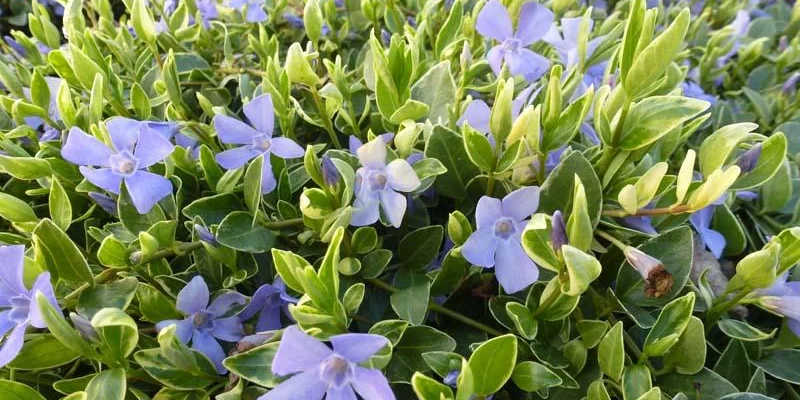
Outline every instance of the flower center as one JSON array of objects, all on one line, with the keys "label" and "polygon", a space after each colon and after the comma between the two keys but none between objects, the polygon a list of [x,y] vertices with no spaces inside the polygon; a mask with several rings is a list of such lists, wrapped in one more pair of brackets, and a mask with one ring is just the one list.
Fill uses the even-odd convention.
[{"label": "flower center", "polygon": [[374,191],[379,191],[384,189],[387,183],[387,176],[382,172],[375,172],[371,173],[368,180],[369,180],[370,189]]},{"label": "flower center", "polygon": [[321,363],[320,377],[323,381],[334,387],[339,388],[350,381],[354,375],[354,370],[350,362],[336,354],[333,354]]},{"label": "flower center", "polygon": [[504,218],[499,220],[495,224],[495,235],[503,239],[507,239],[513,235],[517,231],[512,220],[508,218]]},{"label": "flower center", "polygon": [[508,38],[503,41],[501,48],[504,53],[505,52],[518,53],[521,49],[521,43],[518,39],[514,38]]},{"label": "flower center", "polygon": [[212,329],[214,325],[214,320],[213,316],[209,313],[205,311],[199,311],[194,313],[192,317],[192,322],[195,329],[203,332]]},{"label": "flower center", "polygon": [[264,134],[255,136],[253,139],[252,145],[254,149],[263,153],[269,151],[271,147],[271,139]]},{"label": "flower center", "polygon": [[132,175],[137,169],[139,160],[135,157],[129,151],[125,150],[109,157],[109,159],[112,171],[120,175],[127,176]]}]

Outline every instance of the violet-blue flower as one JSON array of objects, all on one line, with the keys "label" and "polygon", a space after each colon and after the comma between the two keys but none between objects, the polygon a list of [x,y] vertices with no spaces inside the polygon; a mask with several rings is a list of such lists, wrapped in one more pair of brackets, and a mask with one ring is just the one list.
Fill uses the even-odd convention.
[{"label": "violet-blue flower", "polygon": [[124,121],[108,120],[107,125],[113,148],[109,147],[99,140],[76,127],[72,128],[62,149],[62,155],[64,159],[80,166],[80,171],[87,180],[96,186],[115,194],[120,194],[121,184],[124,182],[134,205],[139,213],[146,214],[160,200],[172,193],[172,183],[164,177],[147,171],[147,168],[161,161],[171,154],[174,148],[170,142],[156,131],[143,124],[132,125]]},{"label": "violet-blue flower", "polygon": [[756,290],[757,295],[764,296],[761,300],[761,304],[770,310],[787,318],[787,325],[796,336],[800,336],[800,282],[792,281],[788,281],[789,274],[786,272],[776,278],[775,282],[768,288]]},{"label": "violet-blue flower", "polygon": [[247,21],[253,23],[263,22],[267,20],[267,15],[264,10],[265,0],[229,0],[229,6],[244,12]]},{"label": "violet-blue flower", "polygon": [[239,316],[243,322],[258,314],[259,316],[255,327],[257,332],[282,329],[281,312],[291,319],[288,309],[288,305],[297,303],[298,299],[292,296],[287,293],[285,283],[277,276],[272,284],[264,284],[256,291],[248,305]]},{"label": "violet-blue flower", "polygon": [[284,332],[272,365],[272,372],[279,376],[293,375],[257,400],[287,400],[291,399],[320,400],[325,396],[329,400],[347,400],[356,399],[356,393],[365,400],[394,400],[395,396],[392,391],[385,376],[378,370],[359,366],[390,343],[385,337],[373,334],[350,333],[331,336],[332,349],[294,325],[287,328]]},{"label": "violet-blue flower", "polygon": [[0,246],[0,309],[0,337],[5,336],[4,342],[0,346],[0,367],[7,365],[17,356],[23,345],[25,332],[30,325],[36,328],[46,328],[47,325],[38,306],[36,296],[41,292],[56,309],[60,309],[56,300],[50,278],[50,272],[42,272],[36,278],[31,289],[27,289],[23,283],[24,267],[24,254],[25,248],[22,244],[11,246]]},{"label": "violet-blue flower", "polygon": [[701,241],[716,258],[719,259],[726,245],[726,241],[723,235],[717,231],[710,228],[713,215],[717,206],[718,205],[713,204],[695,212],[690,216],[689,220],[691,224],[697,232]]},{"label": "violet-blue flower", "polygon": [[[494,143],[493,137],[490,135],[490,123],[491,109],[485,101],[479,99],[475,99],[469,103],[463,114],[457,122],[457,126],[463,126],[466,122],[474,129],[479,132],[489,135],[490,142]],[[540,89],[539,85],[531,85],[523,90],[516,96],[512,102],[512,121],[518,117],[524,107],[529,104],[532,99],[535,98]]]},{"label": "violet-blue flower", "polygon": [[790,94],[795,92],[797,88],[797,84],[800,79],[800,72],[794,72],[786,81],[782,86],[782,91],[786,94]]},{"label": "violet-blue flower", "polygon": [[716,103],[717,99],[716,96],[706,93],[700,85],[691,80],[685,80],[682,85],[683,91],[683,95],[688,97],[707,101],[711,103],[712,105]]},{"label": "violet-blue flower", "polygon": [[206,29],[210,29],[210,21],[218,18],[219,14],[217,9],[217,5],[215,0],[196,0],[196,5],[201,17],[202,21],[202,26]]},{"label": "violet-blue flower", "polygon": [[270,160],[270,154],[283,158],[295,158],[304,156],[303,148],[290,139],[281,137],[273,137],[274,121],[274,113],[272,100],[270,94],[262,94],[243,106],[243,110],[252,127],[234,118],[223,115],[216,115],[213,120],[214,127],[222,143],[244,145],[232,149],[226,150],[216,155],[216,161],[225,169],[235,169],[244,165],[253,158],[264,155],[264,160],[262,170],[262,184],[261,191],[265,194],[271,192],[278,185],[273,173]]},{"label": "violet-blue flower", "polygon": [[[560,31],[554,24],[542,39],[556,49],[563,64],[568,69],[578,64],[578,45],[580,25],[582,21],[583,17],[576,17],[572,18],[562,18]],[[605,37],[601,36],[588,41],[586,51],[586,58],[591,56]],[[591,32],[595,21],[589,19],[588,31]]]},{"label": "violet-blue flower", "polygon": [[551,64],[548,59],[526,48],[544,37],[549,30],[553,22],[553,13],[544,6],[533,2],[526,3],[520,8],[517,30],[513,32],[513,25],[507,9],[498,0],[491,0],[483,7],[478,15],[475,28],[483,36],[497,40],[499,44],[491,48],[486,56],[494,73],[499,76],[504,62],[508,67],[509,72],[514,76],[520,75],[530,82],[536,80],[544,74]]},{"label": "violet-blue flower", "polygon": [[521,243],[521,235],[531,215],[537,210],[539,201],[539,187],[533,186],[521,188],[510,193],[501,200],[484,195],[478,202],[475,214],[477,230],[471,234],[462,247],[461,252],[464,258],[471,263],[486,268],[495,268],[495,274],[500,285],[507,293],[519,292],[537,280],[539,274],[538,267],[525,252]]},{"label": "violet-blue flower", "polygon": [[351,221],[351,226],[366,226],[375,223],[380,217],[381,211],[392,226],[399,229],[407,206],[407,198],[399,192],[411,192],[420,186],[421,182],[412,167],[406,160],[396,159],[387,164],[386,160],[387,154],[385,142],[379,137],[358,148],[357,155],[362,166],[356,172],[355,192],[356,198],[353,205],[353,210]]},{"label": "violet-blue flower", "polygon": [[236,292],[227,292],[217,297],[209,304],[210,295],[208,286],[201,276],[196,276],[178,293],[176,306],[186,317],[181,320],[166,320],[156,323],[157,332],[171,325],[176,325],[176,337],[182,342],[188,344],[191,340],[191,347],[207,356],[214,364],[221,375],[228,371],[221,363],[226,354],[217,339],[229,342],[236,342],[244,336],[242,325],[238,316],[231,315],[236,306],[243,306],[246,302],[245,296]]}]

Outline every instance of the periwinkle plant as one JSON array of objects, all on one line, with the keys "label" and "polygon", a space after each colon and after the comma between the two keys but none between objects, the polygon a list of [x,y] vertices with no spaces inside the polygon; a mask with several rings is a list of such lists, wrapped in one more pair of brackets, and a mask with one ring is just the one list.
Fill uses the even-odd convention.
[{"label": "periwinkle plant", "polygon": [[91,399],[161,398],[383,400],[531,399],[800,398],[795,366],[800,362],[800,291],[796,265],[800,261],[799,152],[800,6],[790,1],[522,1],[140,0],[45,1],[0,3],[0,27],[7,26],[0,48],[0,388],[5,397]]}]

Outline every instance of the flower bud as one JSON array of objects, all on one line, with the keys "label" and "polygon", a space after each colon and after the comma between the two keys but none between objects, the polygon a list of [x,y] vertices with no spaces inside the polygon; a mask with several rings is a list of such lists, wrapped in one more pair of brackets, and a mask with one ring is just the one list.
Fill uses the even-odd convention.
[{"label": "flower bud", "polygon": [[321,167],[323,178],[326,184],[331,187],[337,185],[341,177],[335,165],[330,157],[326,153],[321,160]]},{"label": "flower bud", "polygon": [[319,80],[319,78],[313,70],[303,51],[303,50],[299,43],[294,43],[289,48],[285,65],[288,76],[292,83],[300,83],[309,86],[316,86]]},{"label": "flower bud", "polygon": [[217,245],[218,243],[215,236],[205,227],[195,223],[194,228],[197,233],[199,238],[203,241],[209,244],[213,245]]},{"label": "flower bud", "polygon": [[762,150],[762,143],[757,143],[752,147],[748,150],[741,154],[736,161],[736,165],[740,167],[741,173],[745,173],[749,172],[753,170],[757,164]]},{"label": "flower bud", "polygon": [[674,280],[671,273],[667,271],[661,261],[648,255],[640,250],[631,246],[627,246],[624,251],[627,262],[640,273],[644,280],[645,284],[645,293],[647,297],[654,298],[660,297],[666,294],[672,287]]},{"label": "flower bud", "polygon": [[268,342],[274,338],[275,334],[274,332],[266,332],[260,333],[243,337],[235,346],[235,352],[240,353],[251,349],[261,345]]},{"label": "flower bud", "polygon": [[569,244],[569,241],[566,232],[566,226],[564,220],[563,215],[559,209],[553,213],[552,218],[552,225],[550,235],[552,246],[556,253],[561,252],[562,245]]},{"label": "flower bud", "polygon": [[99,337],[96,330],[92,325],[90,321],[77,313],[72,312],[68,315],[72,321],[75,328],[84,339],[88,341],[99,341]]},{"label": "flower bud", "polygon": [[465,40],[460,57],[460,64],[462,72],[466,72],[469,68],[472,62],[472,55],[469,43]]},{"label": "flower bud", "polygon": [[796,88],[797,83],[800,79],[800,72],[796,72],[792,74],[782,86],[782,91],[786,94],[792,93]]}]

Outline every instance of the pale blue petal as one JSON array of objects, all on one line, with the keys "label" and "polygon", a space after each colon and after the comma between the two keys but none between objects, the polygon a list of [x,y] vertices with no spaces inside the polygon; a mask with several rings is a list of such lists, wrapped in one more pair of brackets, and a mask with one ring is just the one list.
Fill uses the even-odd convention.
[{"label": "pale blue petal", "polygon": [[248,6],[246,16],[247,22],[256,23],[263,22],[267,20],[267,14],[260,5],[252,5],[252,4]]},{"label": "pale blue petal", "polygon": [[554,17],[552,12],[546,7],[540,4],[533,2],[528,2],[521,7],[520,12],[517,31],[514,35],[516,39],[520,40],[522,46],[526,47],[535,42],[543,38],[553,24]]},{"label": "pale blue petal", "polygon": [[256,331],[260,332],[272,330],[277,330],[282,328],[281,319],[282,306],[267,306],[262,308],[256,323]]},{"label": "pale blue petal", "polygon": [[215,366],[219,374],[223,374],[227,372],[227,369],[223,366],[222,362],[226,356],[224,350],[214,337],[211,334],[202,332],[195,330],[192,336],[192,343],[191,347],[207,356]]},{"label": "pale blue petal", "polygon": [[496,76],[500,76],[502,71],[502,67],[503,59],[506,53],[502,50],[501,46],[496,46],[491,48],[487,54],[487,60],[492,70]]},{"label": "pale blue petal", "polygon": [[256,130],[271,137],[274,129],[274,112],[272,99],[270,94],[263,94],[253,99],[248,103],[243,106],[243,111],[245,115]]},{"label": "pale blue petal", "polygon": [[140,214],[145,214],[149,212],[155,204],[172,193],[173,186],[171,182],[163,176],[141,170],[136,172],[131,176],[125,178],[125,183],[133,203],[135,207]]},{"label": "pale blue petal", "polygon": [[487,134],[490,132],[490,120],[491,110],[487,103],[482,100],[473,100],[467,107],[462,116],[457,123],[458,126],[463,126],[466,122],[471,127],[477,131]]},{"label": "pale blue petal", "polygon": [[19,321],[16,321],[10,317],[11,310],[0,311],[0,338],[4,335],[17,325]]},{"label": "pale blue petal", "polygon": [[407,200],[405,196],[388,188],[380,192],[380,201],[383,212],[389,222],[393,227],[398,228],[401,226],[403,217],[405,213],[407,205]]},{"label": "pale blue petal", "polygon": [[272,372],[277,375],[282,376],[288,375],[308,370],[313,370],[326,358],[333,353],[331,349],[316,339],[307,334],[295,325],[292,325],[284,331],[276,354],[272,364]]},{"label": "pale blue petal", "polygon": [[267,304],[270,297],[279,293],[279,289],[270,284],[264,284],[258,288],[243,311],[239,315],[240,319],[247,320],[251,318],[261,311]]},{"label": "pale blue petal", "polygon": [[388,164],[386,169],[389,187],[397,191],[406,192],[410,192],[418,188],[421,183],[415,172],[409,163],[405,160],[399,159],[395,159]]},{"label": "pale blue petal", "polygon": [[550,60],[544,57],[527,49],[523,49],[517,54],[511,55],[511,53],[507,53],[505,59],[508,64],[509,72],[513,75],[520,75],[529,82],[537,81],[550,68]]},{"label": "pale blue petal", "polygon": [[714,256],[718,259],[720,258],[724,249],[726,245],[726,241],[724,236],[720,233],[712,229],[702,229],[698,231],[698,232],[702,240]]},{"label": "pale blue petal", "polygon": [[207,285],[203,278],[200,275],[196,276],[178,293],[176,306],[178,310],[188,315],[194,314],[196,312],[205,310],[209,301],[209,290]]},{"label": "pale blue petal", "polygon": [[88,134],[79,128],[73,126],[70,130],[65,143],[61,150],[61,154],[64,159],[74,164],[86,166],[87,165],[102,167],[109,167],[109,157],[115,153],[107,146],[96,138]]},{"label": "pale blue petal", "polygon": [[349,333],[332,336],[329,340],[332,344],[334,351],[348,360],[353,363],[360,363],[366,361],[381,349],[388,345],[389,341],[386,337],[375,334]]},{"label": "pale blue petal", "polygon": [[500,41],[512,37],[513,33],[513,27],[512,22],[506,7],[496,0],[491,0],[481,9],[476,21],[475,28],[482,36],[491,38]]},{"label": "pale blue petal", "polygon": [[357,151],[357,155],[362,166],[370,168],[381,168],[385,166],[387,152],[385,142],[379,138],[375,138],[360,147]]},{"label": "pale blue petal", "polygon": [[539,203],[539,187],[534,186],[523,187],[512,192],[505,196],[502,201],[502,211],[504,216],[512,218],[515,221],[521,221],[527,219],[537,210]]},{"label": "pale blue petal", "polygon": [[354,135],[350,135],[349,138],[348,147],[350,152],[354,154],[356,154],[358,149],[363,145],[363,142]]},{"label": "pale blue petal", "polygon": [[107,191],[115,194],[119,194],[122,181],[122,176],[113,172],[110,168],[101,168],[97,169],[81,166],[79,169],[83,176],[92,184]]},{"label": "pale blue petal", "polygon": [[294,376],[278,385],[273,389],[258,398],[258,400],[321,400],[325,393],[327,388],[327,384],[320,380],[318,371],[314,370],[310,370]]},{"label": "pale blue petal", "polygon": [[223,143],[232,144],[251,144],[255,136],[259,134],[256,130],[243,122],[225,115],[216,115],[213,120],[214,128],[219,138]]},{"label": "pale blue petal", "polygon": [[181,342],[185,344],[189,342],[192,336],[193,330],[192,323],[187,319],[182,320],[166,320],[158,322],[155,326],[157,332],[159,332],[165,328],[171,325],[176,325],[175,335]]},{"label": "pale blue petal", "polygon": [[106,121],[106,125],[113,145],[118,152],[120,151],[127,150],[133,152],[134,148],[139,136],[139,131],[142,124],[140,121],[122,117],[114,117]]},{"label": "pale blue petal", "polygon": [[395,400],[395,396],[390,387],[386,378],[380,371],[356,366],[355,369],[355,375],[351,384],[356,391],[363,399],[376,400]]},{"label": "pale blue petal", "polygon": [[276,137],[272,139],[271,152],[277,156],[285,159],[298,158],[304,156],[305,152],[297,143],[290,139],[281,137]]},{"label": "pale blue petal", "polygon": [[246,163],[260,154],[259,152],[254,150],[249,146],[242,146],[237,148],[229,149],[217,154],[215,158],[218,164],[219,164],[224,168],[229,170],[238,168],[246,164]]},{"label": "pale blue petal", "polygon": [[261,190],[262,194],[266,194],[271,192],[277,187],[277,182],[271,167],[271,161],[268,154],[265,154],[264,159],[262,166],[262,175]]},{"label": "pale blue petal", "polygon": [[494,266],[495,262],[495,253],[500,240],[493,234],[493,228],[478,230],[470,235],[467,240],[462,246],[461,251],[462,256],[473,265],[477,265],[486,268],[490,268]]},{"label": "pale blue petal", "polygon": [[220,318],[215,319],[213,328],[210,333],[216,338],[222,340],[230,342],[235,342],[241,339],[244,335],[242,324],[237,316],[232,316],[234,317]]},{"label": "pale blue petal", "polygon": [[526,288],[537,280],[539,273],[537,266],[524,251],[520,242],[514,238],[510,238],[509,240],[501,241],[495,253],[495,275],[498,281],[505,292],[510,294],[518,292]]},{"label": "pale blue petal", "polygon": [[44,319],[40,308],[36,302],[35,304],[37,294],[42,293],[47,300],[55,309],[60,310],[60,308],[56,299],[51,281],[51,276],[49,272],[42,272],[37,277],[31,290],[32,303],[30,308],[28,317],[32,325],[36,328],[46,328],[47,324]]},{"label": "pale blue petal", "polygon": [[134,155],[139,161],[138,168],[141,169],[147,168],[156,163],[161,161],[170,155],[174,149],[173,145],[170,141],[157,131],[149,128],[144,123],[142,126]]},{"label": "pale blue petal", "polygon": [[234,307],[246,304],[247,300],[245,296],[235,291],[228,291],[216,297],[206,309],[216,317],[220,317],[230,312]]},{"label": "pale blue petal", "polygon": [[10,246],[0,246],[0,260],[2,260],[2,264],[0,264],[0,284],[8,295],[20,295],[27,292],[23,283],[24,261],[24,257],[25,245],[12,245]]},{"label": "pale blue petal", "polygon": [[28,326],[27,321],[16,326],[4,340],[0,349],[0,368],[10,363],[19,353],[23,345],[25,332]]},{"label": "pale blue petal", "polygon": [[354,204],[350,224],[352,226],[366,226],[371,225],[378,221],[380,216],[379,205],[380,204],[378,198],[371,197],[364,202],[360,202],[357,200]]},{"label": "pale blue petal", "polygon": [[327,392],[325,400],[358,400],[355,393],[350,385],[346,384],[338,388],[334,386],[330,386]]},{"label": "pale blue petal", "polygon": [[487,196],[482,196],[478,201],[475,212],[475,217],[478,230],[485,229],[493,229],[494,226],[498,219],[503,218],[503,210],[502,201],[499,199]]}]

